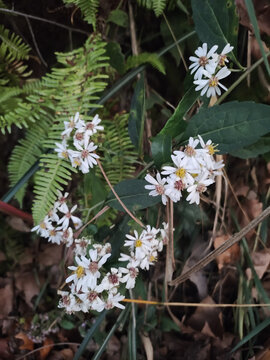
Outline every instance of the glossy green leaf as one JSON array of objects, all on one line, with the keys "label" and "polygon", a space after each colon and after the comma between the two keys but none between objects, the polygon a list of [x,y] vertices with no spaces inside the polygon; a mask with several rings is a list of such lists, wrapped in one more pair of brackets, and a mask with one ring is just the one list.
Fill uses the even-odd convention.
[{"label": "glossy green leaf", "polygon": [[172,140],[171,136],[163,134],[161,134],[152,139],[151,150],[155,165],[159,168],[164,164],[171,161],[172,144]]},{"label": "glossy green leaf", "polygon": [[224,104],[205,109],[201,109],[198,114],[192,117],[184,134],[182,141],[186,141],[190,136],[195,137],[200,134],[206,142],[210,138],[214,143],[219,144],[218,148],[221,153],[232,152],[241,149],[258,141],[260,137],[270,132],[270,106],[262,104],[258,104],[253,102],[229,102]]},{"label": "glossy green leaf", "polygon": [[159,134],[165,135],[165,134],[169,135],[173,138],[174,138],[184,132],[187,126],[187,122],[184,119],[184,117],[187,112],[195,102],[199,96],[198,92],[194,91],[195,86],[192,86],[184,95],[180,102],[179,103],[173,114],[168,120],[163,128],[160,132]]},{"label": "glossy green leaf", "polygon": [[129,118],[128,123],[128,130],[130,138],[133,144],[138,151],[139,155],[143,154],[142,153],[142,145],[143,135],[145,111],[145,90],[144,77],[142,73],[140,78],[136,85],[134,93],[132,98]]},{"label": "glossy green leaf", "polygon": [[230,151],[230,152],[233,156],[238,157],[244,159],[250,158],[254,158],[260,155],[270,152],[270,137],[266,136],[259,139],[258,141],[251,145],[235,151]]},{"label": "glossy green leaf", "polygon": [[109,42],[106,46],[106,54],[109,58],[109,62],[111,66],[119,72],[119,74],[123,74],[125,70],[125,59],[120,46],[119,43],[115,42]]},{"label": "glossy green leaf", "polygon": [[[114,186],[116,192],[122,201],[129,210],[134,211],[142,209],[158,204],[161,200],[160,196],[152,197],[154,196],[149,196],[149,190],[146,190],[144,186],[148,184],[145,180],[135,179],[125,180],[121,182]],[[110,192],[106,204],[111,207],[120,211],[124,211],[124,210],[112,192]]]},{"label": "glossy green leaf", "polygon": [[238,25],[238,21],[234,1],[232,0],[221,1],[213,0],[192,0],[193,17],[197,34],[201,41],[207,43],[209,47],[214,45],[218,45],[220,51],[229,43],[234,46],[234,50],[230,55],[233,60],[238,63],[235,56],[235,51],[237,43]]},{"label": "glossy green leaf", "polygon": [[107,21],[115,24],[122,27],[127,27],[129,23],[128,18],[128,16],[126,12],[122,10],[118,9],[116,9],[111,11],[109,17]]}]

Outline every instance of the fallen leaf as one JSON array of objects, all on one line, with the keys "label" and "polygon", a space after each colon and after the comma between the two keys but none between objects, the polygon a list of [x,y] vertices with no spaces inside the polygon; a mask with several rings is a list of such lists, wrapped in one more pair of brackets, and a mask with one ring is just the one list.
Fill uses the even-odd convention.
[{"label": "fallen leaf", "polygon": [[[17,272],[14,274],[15,278],[15,285],[17,289],[23,293],[26,302],[28,306],[33,307],[33,305],[31,301],[34,296],[39,294],[40,290],[40,288],[37,283],[34,275],[33,272],[28,271],[26,272]],[[39,278],[39,282],[43,279]]]},{"label": "fallen leaf", "polygon": [[52,339],[48,338],[47,337],[44,341],[42,346],[40,350],[40,360],[45,360],[52,349],[53,347],[51,346],[47,346],[50,345],[54,344],[54,341]]},{"label": "fallen leaf", "polygon": [[19,349],[22,350],[33,350],[34,346],[34,345],[33,341],[29,339],[27,335],[23,332],[19,332],[15,337],[17,339],[19,339],[23,341],[22,345],[19,346]]},{"label": "fallen leaf", "polygon": [[0,359],[2,360],[6,360],[12,359],[12,355],[9,348],[8,338],[1,338],[0,341]]},{"label": "fallen leaf", "polygon": [[[269,266],[270,262],[270,252],[266,250],[261,251],[252,253],[251,257],[253,262],[254,268],[259,278],[260,279],[261,279],[267,270]],[[246,270],[247,276],[249,280],[252,278],[252,273],[250,268],[249,268],[247,269]]]},{"label": "fallen leaf", "polygon": [[149,336],[146,335],[142,333],[140,333],[140,337],[143,344],[146,355],[147,360],[152,360],[154,359],[153,355],[154,356],[153,346],[151,341],[149,337]]},{"label": "fallen leaf", "polygon": [[[223,333],[222,315],[221,310],[215,307],[200,307],[198,306],[195,311],[192,315],[187,321],[187,325],[200,332],[205,331],[206,335],[213,337],[222,337]],[[200,303],[207,304],[216,304],[213,300],[209,295]]]},{"label": "fallen leaf", "polygon": [[12,311],[13,303],[13,288],[11,280],[7,278],[5,279],[1,278],[0,281],[0,319],[7,317],[10,312]]},{"label": "fallen leaf", "polygon": [[58,245],[54,244],[48,245],[50,244],[46,244],[45,248],[43,249],[39,252],[38,261],[40,265],[46,266],[50,266],[54,265],[59,264],[62,259],[63,255],[63,246]]},{"label": "fallen leaf", "polygon": [[31,228],[27,225],[26,224],[21,218],[12,216],[14,217],[8,217],[7,219],[7,223],[14,229],[21,232],[31,232]]},{"label": "fallen leaf", "polygon": [[[240,248],[238,243],[236,243],[227,250],[217,257],[216,260],[218,267],[219,271],[220,270],[226,265],[233,264],[239,259],[240,253]],[[225,235],[218,236],[214,239],[214,243],[213,244],[215,249],[219,248],[219,247],[229,239],[231,235],[227,235],[223,234]]]},{"label": "fallen leaf", "polygon": [[265,349],[258,354],[256,355],[255,359],[258,360],[270,360],[270,349],[268,348],[269,349]]}]

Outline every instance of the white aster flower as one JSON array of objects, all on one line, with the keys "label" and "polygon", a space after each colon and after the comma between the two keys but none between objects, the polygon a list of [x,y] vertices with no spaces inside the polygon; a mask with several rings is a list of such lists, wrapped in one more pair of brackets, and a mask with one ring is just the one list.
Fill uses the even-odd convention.
[{"label": "white aster flower", "polygon": [[207,150],[205,149],[198,149],[196,148],[199,143],[199,140],[191,137],[190,136],[188,144],[185,146],[184,151],[174,151],[175,156],[181,159],[181,163],[182,167],[189,168],[191,173],[196,173],[200,172],[201,165],[205,164],[204,163],[201,157]]},{"label": "white aster flower", "polygon": [[189,69],[192,69],[191,74],[195,72],[194,79],[201,79],[203,74],[203,72],[205,69],[208,71],[214,72],[216,67],[216,63],[215,59],[211,59],[215,53],[218,47],[219,46],[215,45],[207,52],[207,44],[203,43],[202,47],[198,47],[198,49],[194,53],[198,56],[196,57],[192,56],[188,59],[193,62],[189,67]]},{"label": "white aster flower", "polygon": [[140,260],[146,256],[149,252],[151,248],[151,247],[148,241],[149,237],[142,234],[139,236],[137,231],[135,229],[134,232],[134,236],[127,234],[126,235],[127,240],[125,241],[124,246],[129,246],[131,251],[135,251],[135,258],[139,260]]},{"label": "white aster flower", "polygon": [[98,114],[96,114],[92,121],[85,124],[85,134],[88,138],[99,131],[103,131],[104,129],[104,127],[100,125],[99,125],[101,121]]},{"label": "white aster flower", "polygon": [[119,285],[121,280],[122,274],[117,268],[111,268],[110,272],[107,273],[102,280],[101,284],[98,287],[97,285],[98,292],[101,292],[105,290],[113,293],[117,293]]},{"label": "white aster flower", "polygon": [[89,310],[94,310],[99,312],[103,310],[105,305],[105,303],[100,297],[98,292],[96,288],[92,290],[88,290],[84,292],[81,292],[78,296],[83,303],[85,303]]},{"label": "white aster flower", "polygon": [[76,229],[80,227],[82,223],[81,219],[71,214],[77,209],[77,205],[74,205],[70,211],[67,207],[60,210],[64,215],[58,222],[57,224],[59,225],[62,224],[59,228],[60,230],[61,228],[64,230],[68,228],[70,220],[72,220],[73,223],[75,228]]},{"label": "white aster flower", "polygon": [[[58,210],[62,211],[62,210],[66,211],[67,207],[66,202],[69,195],[68,191],[67,193],[66,191],[63,195],[61,191],[57,190],[58,196],[57,200],[54,205],[54,210]],[[58,218],[57,222],[59,220]]]},{"label": "white aster flower", "polygon": [[90,244],[91,246],[91,239],[90,239],[86,237],[81,237],[83,238],[77,239],[75,241],[75,250],[74,248],[75,255],[86,256],[87,252],[87,248]]},{"label": "white aster flower", "polygon": [[218,57],[217,56],[217,61],[219,66],[225,66],[225,62],[226,62],[230,61],[227,58],[227,54],[232,51],[234,47],[229,44],[227,44],[224,48],[221,53],[217,55]]},{"label": "white aster flower", "polygon": [[[63,230],[60,232],[59,233],[61,234],[62,242],[68,247],[70,247],[73,243],[73,231],[71,227],[66,228],[68,229]],[[59,227],[58,229],[57,227],[57,230],[61,230],[62,228],[63,227]]]},{"label": "white aster flower", "polygon": [[55,143],[56,147],[54,150],[58,153],[58,157],[64,159],[68,160],[69,158],[69,152],[66,141],[64,140],[63,139],[62,143]]},{"label": "white aster flower", "polygon": [[94,165],[98,165],[96,159],[100,158],[99,157],[94,151],[98,148],[97,147],[92,141],[88,144],[85,140],[83,148],[81,145],[77,144],[76,147],[78,151],[73,151],[72,156],[73,157],[80,159],[81,163],[78,168],[84,173],[88,173],[89,171],[89,167],[92,169]]},{"label": "white aster flower", "polygon": [[71,133],[75,127],[81,119],[80,118],[79,112],[77,112],[74,117],[70,117],[70,121],[64,121],[65,130],[62,133],[62,137],[65,139],[70,137]]},{"label": "white aster flower", "polygon": [[189,194],[186,199],[190,204],[195,203],[198,205],[200,201],[200,194],[206,191],[208,186],[215,182],[214,181],[214,180],[208,177],[208,172],[206,171],[203,175],[199,181],[194,184],[188,187],[187,190],[189,193]]},{"label": "white aster flower", "polygon": [[166,183],[166,178],[163,178],[162,180],[160,173],[157,173],[156,178],[156,179],[149,174],[147,174],[144,179],[152,185],[145,185],[145,189],[150,190],[151,190],[149,194],[151,196],[157,196],[161,195],[162,202],[165,206],[166,205],[167,199],[165,192],[164,184]]},{"label": "white aster flower", "polygon": [[49,236],[48,241],[60,245],[60,244],[62,240],[62,236],[61,232],[57,231],[58,230],[54,228],[50,230],[49,231]]},{"label": "white aster flower", "polygon": [[75,256],[75,260],[78,265],[76,266],[69,266],[68,269],[72,270],[72,274],[66,279],[66,283],[73,282],[75,286],[76,291],[80,291],[81,288],[87,288],[87,281],[86,274],[85,270],[84,263],[80,258],[79,256]]},{"label": "white aster flower", "polygon": [[197,91],[201,91],[201,96],[203,96],[206,92],[206,96],[209,97],[219,95],[221,95],[221,92],[220,88],[227,90],[225,86],[220,83],[220,80],[230,75],[231,71],[225,66],[226,67],[223,67],[215,74],[205,71],[203,72],[204,76],[208,78],[209,79],[202,79],[196,80],[195,79],[194,84],[199,85],[194,89]]},{"label": "white aster flower", "polygon": [[158,255],[157,252],[158,251],[151,251],[150,253],[141,260],[140,264],[140,268],[144,270],[149,270],[149,266],[154,264],[157,260]]},{"label": "white aster flower", "polygon": [[126,289],[131,289],[135,287],[136,279],[137,275],[138,277],[139,270],[137,266],[139,265],[139,263],[138,261],[134,261],[130,263],[129,263],[126,268],[120,267],[120,271],[122,272],[123,276],[120,280],[122,283],[126,283]]},{"label": "white aster flower", "polygon": [[181,180],[184,186],[194,183],[194,179],[191,174],[192,173],[196,173],[197,169],[193,169],[185,166],[182,164],[186,164],[186,160],[184,163],[183,160],[178,156],[176,156],[172,155],[171,157],[175,165],[175,167],[169,166],[164,166],[163,168],[162,175],[173,175],[173,174],[180,180]]},{"label": "white aster flower", "polygon": [[47,238],[49,237],[49,231],[53,229],[53,227],[51,223],[51,220],[47,215],[42,222],[38,225],[32,228],[31,230],[32,232],[36,231],[38,235],[39,233],[40,235],[41,236]]},{"label": "white aster flower", "polygon": [[120,293],[115,294],[109,293],[109,295],[105,303],[105,309],[109,310],[113,308],[113,307],[117,307],[121,309],[122,309],[126,308],[121,304],[119,302],[123,300],[126,297],[122,295],[120,295]]},{"label": "white aster flower", "polygon": [[100,268],[104,265],[107,260],[111,255],[112,254],[107,254],[100,257],[98,256],[97,251],[96,249],[90,249],[89,251],[89,255],[90,259],[84,256],[81,257],[81,263],[85,270],[86,274],[87,282],[86,281],[87,286],[91,289],[95,288],[97,285],[97,279],[99,279],[101,275],[99,271]]}]

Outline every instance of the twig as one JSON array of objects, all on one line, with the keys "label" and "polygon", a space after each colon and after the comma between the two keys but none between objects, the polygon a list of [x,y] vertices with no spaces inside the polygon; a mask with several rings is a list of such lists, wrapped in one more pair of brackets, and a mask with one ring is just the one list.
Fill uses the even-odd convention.
[{"label": "twig", "polygon": [[100,169],[104,177],[104,178],[108,184],[111,190],[115,196],[116,198],[123,208],[133,220],[137,223],[142,227],[145,228],[145,227],[142,222],[133,215],[122,201],[119,197],[109,180],[98,158],[97,161],[97,162]]},{"label": "twig", "polygon": [[171,306],[184,307],[205,307],[220,308],[218,307],[225,308],[231,307],[236,308],[245,308],[254,307],[252,308],[259,307],[270,307],[270,302],[269,304],[263,303],[257,304],[243,303],[245,304],[222,303],[218,304],[214,303],[205,303],[173,302],[163,302],[153,301],[138,299],[130,299],[126,298],[122,300],[123,302],[134,303],[149,305],[153,305],[171,307]]},{"label": "twig", "polygon": [[80,33],[84,34],[88,36],[90,35],[89,33],[83,30],[75,28],[70,27],[66,25],[50,20],[46,19],[36,16],[28,14],[10,9],[0,8],[0,12],[8,13],[12,15],[16,15],[25,17],[43,22],[45,22],[71,31]]},{"label": "twig", "polygon": [[136,31],[134,18],[132,6],[131,2],[129,0],[128,4],[129,12],[130,28],[131,36],[131,40],[132,54],[136,56],[139,54],[137,41],[136,36]]},{"label": "twig", "polygon": [[250,222],[250,223],[237,233],[232,236],[225,242],[219,247],[206,256],[186,272],[175,279],[168,284],[173,285],[171,286],[176,286],[190,278],[190,275],[198,271],[204,267],[212,261],[218,256],[227,250],[236,243],[240,241],[249,231],[255,227],[266,218],[270,215],[270,205],[257,217]]},{"label": "twig", "polygon": [[43,349],[51,347],[60,346],[68,345],[79,346],[80,344],[81,343],[69,342],[60,342],[62,343],[57,343],[45,345],[33,350],[26,354],[16,359],[18,360],[22,360],[31,355]]},{"label": "twig", "polygon": [[91,223],[106,212],[109,208],[109,206],[105,206],[104,208],[100,210],[97,214],[84,225],[79,229],[78,230],[74,235],[74,238],[78,238],[78,237],[85,228]]},{"label": "twig", "polygon": [[6,203],[2,201],[0,201],[0,212],[2,212],[9,215],[18,217],[26,221],[32,225],[33,224],[33,220],[32,215],[16,208],[13,206]]},{"label": "twig", "polygon": [[40,51],[37,43],[36,40],[32,27],[30,21],[28,17],[25,17],[25,19],[28,25],[30,33],[32,37],[33,43],[37,53],[41,61],[45,67],[48,67],[48,65],[44,59]]}]

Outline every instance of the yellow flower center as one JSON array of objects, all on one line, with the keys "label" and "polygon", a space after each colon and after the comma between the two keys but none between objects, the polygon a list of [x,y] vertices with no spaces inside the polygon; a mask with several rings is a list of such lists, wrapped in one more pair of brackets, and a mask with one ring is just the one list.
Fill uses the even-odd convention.
[{"label": "yellow flower center", "polygon": [[63,151],[61,154],[64,158],[68,159],[68,155],[67,151]]},{"label": "yellow flower center", "polygon": [[142,245],[142,241],[140,240],[136,240],[135,245],[136,249],[137,247],[141,247]]},{"label": "yellow flower center", "polygon": [[212,77],[209,81],[209,86],[212,87],[216,87],[218,84],[218,78],[216,77]]},{"label": "yellow flower center", "polygon": [[155,256],[151,255],[149,259],[150,262],[153,262],[157,260]]},{"label": "yellow flower center", "polygon": [[183,168],[179,168],[175,173],[177,176],[183,179],[184,178],[186,174],[186,170]]},{"label": "yellow flower center", "polygon": [[207,148],[210,155],[214,155],[217,151],[218,153],[218,150],[214,148],[218,145],[207,145]]},{"label": "yellow flower center", "polygon": [[45,229],[46,229],[46,225],[43,221],[40,225],[40,228]]},{"label": "yellow flower center", "polygon": [[78,266],[75,272],[78,278],[81,278],[84,274],[84,268],[82,266]]}]

